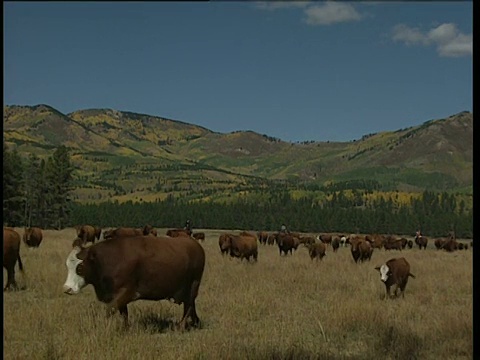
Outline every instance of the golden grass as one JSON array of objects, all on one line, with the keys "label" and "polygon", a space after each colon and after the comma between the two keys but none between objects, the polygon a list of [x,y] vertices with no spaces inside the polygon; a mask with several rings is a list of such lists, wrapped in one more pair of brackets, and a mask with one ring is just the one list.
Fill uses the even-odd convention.
[{"label": "golden grass", "polygon": [[[472,249],[448,253],[431,248],[394,251],[375,250],[370,263],[354,264],[349,248],[340,248],[336,254],[328,248],[326,257],[318,262],[310,260],[306,248],[300,246],[293,256],[280,257],[277,246],[260,245],[258,263],[247,263],[221,256],[218,246],[218,237],[221,231],[196,229],[205,232],[206,267],[197,302],[197,311],[202,323],[202,328],[182,333],[169,330],[169,324],[180,319],[183,307],[164,300],[159,302],[139,301],[129,304],[130,327],[126,332],[122,330],[122,321],[119,314],[106,319],[104,305],[96,299],[92,286],[88,286],[77,296],[67,296],[61,292],[66,276],[65,260],[76,233],[73,228],[59,231],[44,231],[44,241],[38,249],[28,249],[22,243],[21,254],[27,275],[26,280],[17,272],[17,282],[26,282],[27,290],[4,293],[4,359],[290,359],[473,359],[473,320]],[[406,256],[417,279],[409,279],[404,299],[383,300],[385,288],[374,268],[390,258]],[[164,235],[166,229],[157,229]]]}]

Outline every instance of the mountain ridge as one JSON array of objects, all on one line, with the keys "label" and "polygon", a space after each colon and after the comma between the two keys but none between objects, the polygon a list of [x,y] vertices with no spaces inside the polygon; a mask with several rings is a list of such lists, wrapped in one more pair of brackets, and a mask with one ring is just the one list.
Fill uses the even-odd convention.
[{"label": "mountain ridge", "polygon": [[[125,199],[130,194],[135,198],[147,199],[160,197],[172,192],[195,197],[195,188],[200,194],[196,197],[206,198],[202,194],[209,191],[227,192],[252,183],[251,177],[264,184],[281,181],[320,184],[330,181],[344,181],[350,179],[373,178],[386,186],[399,190],[407,188],[414,191],[433,187],[439,190],[473,187],[473,114],[465,111],[440,119],[433,119],[408,128],[365,135],[360,139],[347,142],[311,141],[293,143],[249,130],[220,133],[186,122],[150,115],[110,109],[84,109],[65,114],[48,105],[40,104],[34,106],[10,105],[4,106],[4,142],[24,155],[32,153],[40,157],[48,156],[54,148],[63,145],[69,147],[78,175],[76,197],[81,201],[96,198],[95,191],[100,192],[102,198]],[[102,187],[93,184],[107,184]]]}]

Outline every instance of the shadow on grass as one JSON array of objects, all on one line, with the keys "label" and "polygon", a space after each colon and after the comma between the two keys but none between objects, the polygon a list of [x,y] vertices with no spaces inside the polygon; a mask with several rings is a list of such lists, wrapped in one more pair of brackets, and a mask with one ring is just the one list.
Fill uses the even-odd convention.
[{"label": "shadow on grass", "polygon": [[[178,331],[177,326],[179,319],[168,318],[164,316],[153,313],[149,313],[140,316],[136,324],[141,330],[150,332],[151,333],[163,333],[171,331]],[[198,330],[203,328],[203,324],[201,321],[198,327],[194,327],[189,324],[187,326],[186,331]]]}]

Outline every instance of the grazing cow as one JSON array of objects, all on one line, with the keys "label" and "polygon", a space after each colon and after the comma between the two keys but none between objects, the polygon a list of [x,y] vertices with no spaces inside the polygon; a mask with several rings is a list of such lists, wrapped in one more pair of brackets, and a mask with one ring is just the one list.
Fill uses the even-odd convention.
[{"label": "grazing cow", "polygon": [[193,232],[192,237],[199,241],[205,241],[205,233],[203,232],[196,232],[198,233],[194,233]]},{"label": "grazing cow", "polygon": [[335,236],[332,240],[331,246],[332,245],[333,252],[337,252],[338,249],[340,245],[340,238],[337,236]]},{"label": "grazing cow", "polygon": [[386,241],[385,240],[384,246],[383,244],[385,250],[393,250],[391,249],[398,250],[402,250],[403,246],[403,243],[401,239],[395,239],[393,238]]},{"label": "grazing cow", "polygon": [[451,239],[445,241],[441,248],[448,252],[452,252],[458,249],[458,244],[456,240],[452,238],[449,238]]},{"label": "grazing cow", "polygon": [[268,236],[269,236],[268,232],[262,231],[258,231],[257,234],[258,239],[261,244],[265,245],[267,242]]},{"label": "grazing cow", "polygon": [[407,247],[410,249],[414,248],[413,247],[413,241],[412,240],[408,240],[407,243]]},{"label": "grazing cow", "polygon": [[371,244],[363,238],[361,237],[357,237],[355,238],[350,240],[351,242],[351,254],[356,264],[358,261],[363,262],[367,260],[370,260],[373,253],[373,248]]},{"label": "grazing cow", "polygon": [[391,297],[390,293],[390,289],[392,285],[396,285],[393,297],[397,297],[397,291],[399,288],[402,296],[404,298],[404,293],[408,280],[409,276],[415,279],[415,276],[410,273],[410,265],[404,257],[399,258],[393,258],[389,260],[384,264],[380,266],[374,268],[379,271],[381,276],[381,279],[384,283],[386,287],[386,298]]},{"label": "grazing cow", "polygon": [[170,237],[188,236],[189,238],[192,234],[192,231],[188,229],[184,229],[178,228],[176,229],[171,229],[167,230],[166,235]]},{"label": "grazing cow", "polygon": [[326,246],[327,245],[322,242],[317,243],[309,244],[304,245],[308,248],[309,255],[312,261],[314,260],[312,259],[321,260],[326,254]]},{"label": "grazing cow", "polygon": [[250,261],[251,256],[256,262],[258,259],[258,248],[257,241],[256,237],[251,236],[247,235],[242,235],[226,234],[226,235],[221,246],[222,253],[224,251],[228,251],[231,257],[235,257],[239,258],[243,261],[244,258]]},{"label": "grazing cow", "polygon": [[444,238],[437,238],[434,240],[434,244],[437,250],[438,250],[442,249],[445,244],[448,240]]},{"label": "grazing cow", "polygon": [[464,244],[460,242],[457,242],[458,245],[457,246],[458,250],[463,250],[464,248]]},{"label": "grazing cow", "polygon": [[39,248],[37,247],[39,247],[41,243],[43,238],[43,234],[41,228],[37,227],[31,227],[29,228],[25,228],[24,231],[23,237],[23,241],[27,247]]},{"label": "grazing cow", "polygon": [[10,289],[15,290],[19,289],[17,283],[15,279],[15,266],[18,260],[19,269],[24,276],[24,271],[23,266],[20,255],[20,247],[21,241],[20,234],[16,231],[10,228],[3,228],[3,266],[7,271],[7,282],[4,288],[4,292]]},{"label": "grazing cow", "polygon": [[292,234],[277,233],[276,236],[276,241],[279,248],[279,252],[281,256],[282,255],[282,251],[285,256],[286,256],[289,251],[291,256],[293,254],[293,250],[297,250],[298,246],[300,242],[298,238],[291,235]]},{"label": "grazing cow", "polygon": [[298,239],[300,244],[304,244],[304,245],[308,244],[312,244],[315,243],[315,238],[312,236],[299,236]]},{"label": "grazing cow", "polygon": [[68,271],[67,279],[64,285],[64,293],[72,295],[78,294],[87,284],[93,285],[98,300],[108,304],[109,309],[113,312],[118,310],[124,319],[124,325],[128,327],[128,312],[127,305],[131,302],[137,300],[154,300],[173,299],[176,304],[183,304],[183,316],[177,325],[180,330],[186,329],[190,317],[192,326],[198,326],[200,322],[195,309],[195,300],[198,294],[205,264],[205,253],[203,247],[196,241],[188,237],[179,237],[174,239],[164,236],[157,237],[151,234],[146,236],[128,237],[120,237],[95,244],[89,247],[75,246],[67,257],[66,264]]}]

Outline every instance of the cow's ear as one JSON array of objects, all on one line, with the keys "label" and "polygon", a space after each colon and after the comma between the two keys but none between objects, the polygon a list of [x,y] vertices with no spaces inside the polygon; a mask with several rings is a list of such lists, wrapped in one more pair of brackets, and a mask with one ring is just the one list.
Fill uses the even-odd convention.
[{"label": "cow's ear", "polygon": [[380,266],[378,266],[374,268],[375,270],[380,271]]}]

